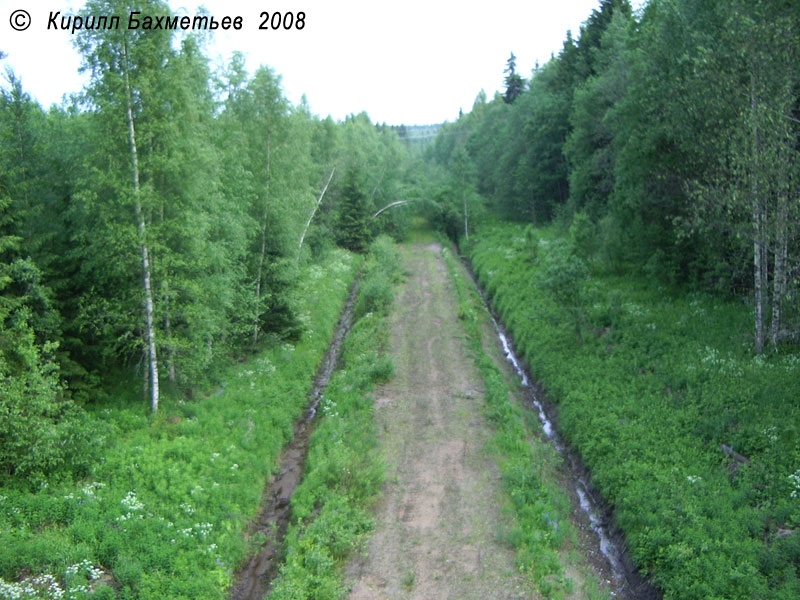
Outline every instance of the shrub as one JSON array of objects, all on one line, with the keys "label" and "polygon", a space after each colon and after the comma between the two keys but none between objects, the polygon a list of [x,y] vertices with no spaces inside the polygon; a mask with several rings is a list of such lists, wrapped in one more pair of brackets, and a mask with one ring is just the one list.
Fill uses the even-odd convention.
[{"label": "shrub", "polygon": [[592,258],[596,252],[597,238],[596,230],[594,225],[589,217],[586,213],[581,212],[574,215],[569,231],[569,234],[575,255],[584,260],[588,260]]}]

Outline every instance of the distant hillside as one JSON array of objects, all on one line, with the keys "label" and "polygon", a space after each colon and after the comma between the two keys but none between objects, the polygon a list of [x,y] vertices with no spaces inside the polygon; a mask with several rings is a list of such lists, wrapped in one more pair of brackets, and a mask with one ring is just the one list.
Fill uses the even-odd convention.
[{"label": "distant hillside", "polygon": [[397,132],[400,139],[404,141],[408,147],[422,147],[434,139],[443,124],[434,124],[432,125],[409,125],[391,126],[391,129]]}]

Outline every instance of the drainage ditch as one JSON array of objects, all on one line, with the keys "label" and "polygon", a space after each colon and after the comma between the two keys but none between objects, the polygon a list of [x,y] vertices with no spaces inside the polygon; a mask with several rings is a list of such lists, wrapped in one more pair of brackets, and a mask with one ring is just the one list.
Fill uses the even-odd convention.
[{"label": "drainage ditch", "polygon": [[625,600],[660,600],[661,593],[639,573],[628,551],[623,534],[614,523],[613,512],[591,483],[590,474],[577,452],[570,448],[556,428],[557,416],[555,407],[548,401],[540,387],[532,379],[527,368],[515,353],[512,339],[504,327],[476,277],[467,258],[461,257],[489,313],[506,358],[519,378],[530,407],[535,410],[544,436],[564,459],[564,463],[567,473],[565,479],[573,506],[579,521],[588,525],[591,535],[584,536],[593,565],[610,587],[613,597]]},{"label": "drainage ditch", "polygon": [[313,387],[309,393],[309,405],[304,415],[295,424],[293,438],[281,453],[279,469],[267,486],[259,515],[251,525],[249,531],[250,537],[263,540],[249,560],[237,573],[231,596],[231,600],[260,600],[267,594],[283,560],[283,542],[291,515],[291,497],[301,480],[309,448],[309,439],[314,427],[314,419],[318,405],[339,359],[342,345],[351,327],[354,306],[358,291],[358,276],[351,288],[332,340],[315,375]]}]

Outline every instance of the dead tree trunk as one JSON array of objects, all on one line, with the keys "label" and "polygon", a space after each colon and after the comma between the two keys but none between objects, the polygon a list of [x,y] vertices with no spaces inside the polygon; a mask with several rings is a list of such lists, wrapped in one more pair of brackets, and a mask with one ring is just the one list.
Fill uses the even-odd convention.
[{"label": "dead tree trunk", "polygon": [[314,216],[319,208],[326,191],[331,181],[336,168],[333,167],[325,184],[317,200],[316,204],[305,225],[299,241],[297,259],[299,261],[300,252],[306,235]]}]

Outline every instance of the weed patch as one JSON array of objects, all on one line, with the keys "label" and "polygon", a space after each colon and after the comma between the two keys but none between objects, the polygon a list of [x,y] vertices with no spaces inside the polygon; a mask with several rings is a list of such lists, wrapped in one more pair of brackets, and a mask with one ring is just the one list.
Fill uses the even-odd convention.
[{"label": "weed patch", "polygon": [[[574,276],[560,236],[554,230],[538,230],[533,236],[520,225],[487,225],[478,232],[469,251],[473,267],[535,376],[558,406],[562,433],[583,458],[597,487],[613,507],[639,569],[654,580],[666,599],[696,600],[712,598],[785,600],[800,597],[800,493],[795,476],[800,468],[800,361],[792,354],[755,358],[750,355],[751,313],[742,303],[694,294],[675,296],[646,282],[590,270],[580,276],[580,303],[566,301],[563,289],[547,283]],[[580,305],[583,336],[576,336],[576,305]]]},{"label": "weed patch", "polygon": [[[357,318],[344,344],[339,368],[333,375],[320,404],[319,421],[311,439],[304,477],[292,498],[292,519],[285,540],[286,558],[269,598],[282,600],[314,598],[320,600],[339,598],[345,594],[341,573],[342,565],[373,527],[370,506],[380,490],[384,477],[384,466],[376,451],[377,434],[373,418],[373,401],[369,393],[376,383],[385,381],[392,375],[392,366],[384,352],[388,343],[388,328],[386,317],[391,302],[392,285],[399,273],[399,254],[388,238],[380,237],[372,245],[366,263],[355,313]],[[376,288],[382,288],[380,294],[372,295]]]}]

